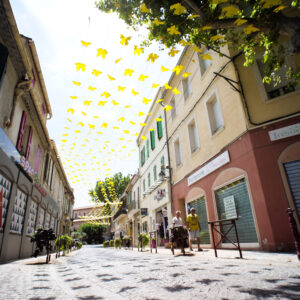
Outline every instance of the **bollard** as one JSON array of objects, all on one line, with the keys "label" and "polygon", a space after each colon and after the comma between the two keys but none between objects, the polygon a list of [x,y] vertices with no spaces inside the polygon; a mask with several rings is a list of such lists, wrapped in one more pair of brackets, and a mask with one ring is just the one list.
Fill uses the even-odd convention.
[{"label": "bollard", "polygon": [[294,210],[290,208],[288,208],[287,210],[286,208],[286,213],[287,213],[289,217],[289,221],[290,225],[295,241],[295,248],[296,246],[298,260],[300,260],[300,235],[298,231],[297,226],[295,219],[293,215]]}]

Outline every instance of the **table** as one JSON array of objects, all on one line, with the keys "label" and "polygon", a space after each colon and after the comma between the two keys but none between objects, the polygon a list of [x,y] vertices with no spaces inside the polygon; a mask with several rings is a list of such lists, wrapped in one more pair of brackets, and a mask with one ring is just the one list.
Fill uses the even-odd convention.
[{"label": "table", "polygon": [[[240,258],[244,258],[242,256],[242,249],[241,251],[238,235],[236,224],[236,220],[239,218],[229,218],[231,219],[227,219],[210,221],[207,223],[211,226],[211,230],[212,236],[214,249],[215,253],[215,257],[219,257],[217,255],[217,249],[218,247],[221,243],[223,239],[225,239],[235,246],[235,248],[239,250],[240,256]],[[234,228],[236,237],[237,243],[233,242],[227,235],[230,233],[233,228]],[[216,244],[214,235],[214,231],[221,235],[221,237],[220,241]],[[224,233],[220,230],[220,227],[222,227],[226,225],[231,225],[229,229]]]}]

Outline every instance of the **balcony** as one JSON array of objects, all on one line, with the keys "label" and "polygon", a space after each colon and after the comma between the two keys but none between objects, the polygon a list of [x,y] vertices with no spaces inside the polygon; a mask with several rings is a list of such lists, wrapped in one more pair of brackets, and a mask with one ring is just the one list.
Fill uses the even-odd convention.
[{"label": "balcony", "polygon": [[137,204],[136,200],[132,200],[128,205],[128,212],[130,212],[132,210],[137,208]]},{"label": "balcony", "polygon": [[127,211],[128,211],[126,206],[122,206],[118,211],[113,217],[113,220],[116,220],[119,216],[123,215],[127,215]]}]

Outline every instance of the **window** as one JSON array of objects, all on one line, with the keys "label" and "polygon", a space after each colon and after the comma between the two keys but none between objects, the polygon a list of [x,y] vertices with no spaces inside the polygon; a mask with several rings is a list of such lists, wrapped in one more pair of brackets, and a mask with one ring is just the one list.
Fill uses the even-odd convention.
[{"label": "window", "polygon": [[25,130],[26,119],[26,115],[25,111],[23,111],[20,124],[18,136],[17,143],[16,147],[19,152],[23,151],[22,150],[22,143]]},{"label": "window", "polygon": [[141,152],[141,166],[143,166],[145,162],[145,146],[144,146]]},{"label": "window", "polygon": [[154,150],[155,148],[155,131],[153,130],[151,131],[150,132],[151,145],[151,149]]},{"label": "window", "polygon": [[3,75],[4,75],[6,67],[8,56],[8,50],[4,45],[0,43],[0,83],[1,85]]},{"label": "window", "polygon": [[174,143],[175,158],[176,162],[176,167],[180,166],[182,162],[181,156],[181,152],[180,148],[179,137]]},{"label": "window", "polygon": [[219,102],[215,94],[206,102],[206,103],[209,121],[211,132],[212,136],[214,134],[222,128],[224,124],[220,106]]},{"label": "window", "polygon": [[152,174],[148,173],[148,187],[152,186],[151,185],[151,175]]},{"label": "window", "polygon": [[157,179],[157,169],[156,164],[153,168],[153,171],[154,183]]},{"label": "window", "polygon": [[176,106],[175,98],[174,96],[170,102],[170,106],[174,107],[173,108],[171,111],[171,115],[172,121],[176,116],[177,115]]},{"label": "window", "polygon": [[191,153],[194,153],[199,147],[199,140],[198,136],[197,129],[195,122],[195,119],[193,119],[188,125],[188,132],[190,144]]},{"label": "window", "polygon": [[[275,86],[272,82],[270,84],[264,83],[265,90],[267,94],[268,99],[270,99],[278,97],[291,92],[295,91],[295,87],[291,86],[288,85],[288,81],[287,78],[286,73],[288,70],[289,66],[285,65],[278,70],[279,71],[274,71],[275,76],[279,76],[281,77],[281,81]],[[262,61],[262,59],[257,59],[257,65],[262,79],[264,76],[264,65]]]},{"label": "window", "polygon": [[45,162],[44,173],[44,180],[48,185],[48,186],[52,187],[52,181],[54,169],[54,165],[49,153],[47,153]]},{"label": "window", "polygon": [[143,191],[144,193],[146,189],[145,185],[146,187],[145,180],[146,179],[143,179]]},{"label": "window", "polygon": [[200,71],[202,77],[203,75],[210,66],[211,64],[211,60],[207,59],[202,59],[202,56],[206,54],[209,54],[209,51],[206,49],[203,53],[198,55]]},{"label": "window", "polygon": [[190,78],[188,77],[189,78],[182,79],[182,83],[184,95],[184,99],[187,100],[189,96],[190,96],[192,92],[191,87]]},{"label": "window", "polygon": [[149,148],[149,139],[147,139],[146,144],[147,158],[149,158],[149,151],[150,153]]},{"label": "window", "polygon": [[35,171],[38,172],[39,168],[41,154],[42,152],[40,146],[38,145],[37,149],[36,158],[35,167]]},{"label": "window", "polygon": [[[157,121],[157,135],[159,140],[162,138],[163,134],[162,125],[162,121]],[[159,117],[161,119],[162,119],[160,115]]]},{"label": "window", "polygon": [[138,186],[137,191],[137,198],[138,204],[138,208],[140,208],[140,190]]}]

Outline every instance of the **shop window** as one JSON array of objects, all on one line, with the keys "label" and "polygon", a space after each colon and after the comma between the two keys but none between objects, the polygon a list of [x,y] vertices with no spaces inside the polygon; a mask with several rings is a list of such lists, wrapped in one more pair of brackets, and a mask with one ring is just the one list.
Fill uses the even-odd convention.
[{"label": "shop window", "polygon": [[177,138],[174,143],[174,147],[175,157],[176,167],[180,166],[182,163],[181,150],[180,145],[179,138]]},{"label": "shop window", "polygon": [[197,129],[195,122],[195,119],[194,119],[190,121],[188,125],[188,131],[190,146],[191,153],[194,153],[198,148],[199,150],[199,139]]},{"label": "shop window", "polygon": [[37,208],[38,206],[36,202],[32,201],[31,201],[29,213],[29,216],[28,221],[26,234],[28,235],[32,235],[34,233],[36,220],[37,216]]},{"label": "shop window", "polygon": [[186,101],[188,99],[192,92],[191,85],[190,77],[182,79],[182,84],[184,96],[184,100]]},{"label": "shop window", "polygon": [[2,214],[0,214],[0,231],[4,229],[7,212],[9,199],[10,194],[11,190],[11,181],[10,181],[4,176],[0,173],[0,195],[2,195]]},{"label": "shop window", "polygon": [[202,59],[202,56],[208,54],[209,54],[209,52],[207,48],[203,53],[204,54],[199,53],[198,56],[199,65],[201,76],[202,77],[206,71],[210,66],[211,64],[211,60],[206,59]]},{"label": "shop window", "polygon": [[207,110],[209,122],[211,133],[213,135],[221,129],[224,125],[223,119],[221,111],[220,104],[216,96],[216,94],[214,94],[206,103]]},{"label": "shop window", "polygon": [[17,193],[15,198],[12,216],[10,228],[10,232],[20,234],[22,233],[26,209],[27,199],[27,195],[21,191],[22,190],[17,189]]},{"label": "shop window", "polygon": [[174,107],[173,108],[171,111],[171,119],[174,120],[174,118],[175,118],[177,114],[176,105],[175,97],[173,97],[170,102],[170,106]]},{"label": "shop window", "polygon": [[[157,121],[157,134],[159,141],[163,136],[162,121]],[[158,117],[161,119],[161,116]]]},{"label": "shop window", "polygon": [[153,129],[151,132],[150,130],[150,135],[151,145],[151,149],[154,150],[155,148],[155,132]]}]

